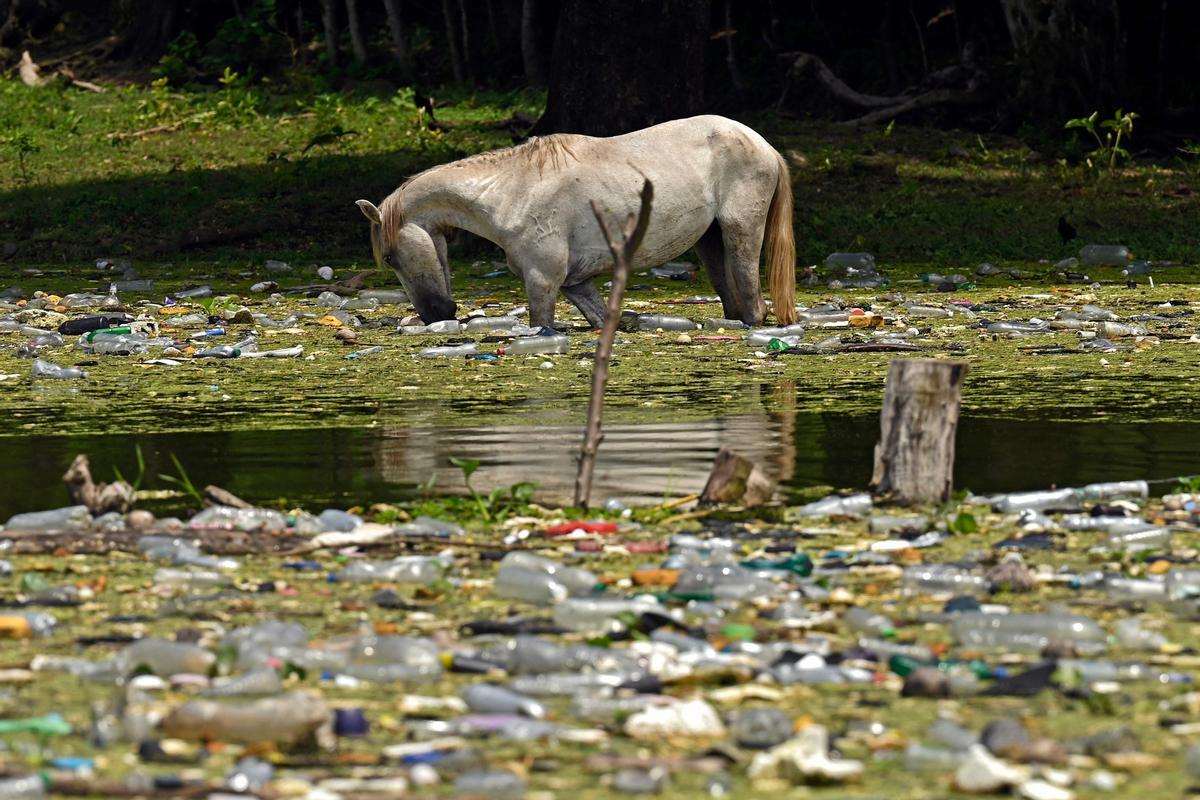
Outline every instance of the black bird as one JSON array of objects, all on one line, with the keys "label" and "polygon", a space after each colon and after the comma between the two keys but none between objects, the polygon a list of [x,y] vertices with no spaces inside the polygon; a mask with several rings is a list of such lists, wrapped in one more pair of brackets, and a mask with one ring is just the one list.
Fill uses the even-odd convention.
[{"label": "black bird", "polygon": [[1064,245],[1078,237],[1076,229],[1070,224],[1064,216],[1058,217],[1057,229]]}]

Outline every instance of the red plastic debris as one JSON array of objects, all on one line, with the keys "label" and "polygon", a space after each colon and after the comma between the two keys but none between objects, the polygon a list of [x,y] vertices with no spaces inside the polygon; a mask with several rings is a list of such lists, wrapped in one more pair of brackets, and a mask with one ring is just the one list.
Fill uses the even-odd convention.
[{"label": "red plastic debris", "polygon": [[581,530],[587,533],[606,534],[616,533],[618,529],[616,523],[608,521],[572,521],[548,527],[542,532],[547,536],[559,536],[568,534]]}]

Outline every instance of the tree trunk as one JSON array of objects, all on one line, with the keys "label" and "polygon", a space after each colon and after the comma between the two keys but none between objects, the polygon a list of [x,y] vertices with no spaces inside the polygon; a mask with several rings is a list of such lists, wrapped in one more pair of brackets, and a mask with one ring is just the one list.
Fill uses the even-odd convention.
[{"label": "tree trunk", "polygon": [[454,12],[451,5],[452,0],[443,0],[442,4],[448,50],[455,83],[460,84],[465,83],[462,61],[460,57],[458,45],[458,36],[454,16]]},{"label": "tree trunk", "polygon": [[532,87],[541,88],[545,86],[545,75],[543,67],[541,54],[538,47],[536,31],[536,16],[537,0],[523,0],[521,11],[521,49],[526,82]]},{"label": "tree trunk", "polygon": [[347,20],[351,41],[352,50],[356,61],[361,64],[367,62],[367,53],[358,13],[358,0],[345,0],[347,15]]},{"label": "tree trunk", "polygon": [[461,43],[461,55],[464,77],[467,83],[473,83],[473,75],[467,11],[464,0],[458,0],[458,7],[460,19]]},{"label": "tree trunk", "polygon": [[338,63],[338,33],[337,29],[336,0],[322,0],[322,19],[326,52],[330,65],[335,68]]},{"label": "tree trunk", "polygon": [[1045,120],[1059,126],[1069,117],[1085,116],[1095,109],[1106,114],[1121,95],[1124,41],[1117,0],[1002,0],[1003,11],[1016,59],[1018,78],[1012,101],[1022,117]]},{"label": "tree trunk", "polygon": [[871,488],[874,493],[890,495],[900,503],[935,503],[947,501],[952,490],[956,430],[959,413],[961,383],[967,371],[966,363],[924,358],[894,359],[889,366],[881,416],[881,437],[875,449],[875,460]]},{"label": "tree trunk", "polygon": [[569,132],[605,136],[620,134],[669,120],[694,115],[702,110],[705,47],[708,41],[709,0],[565,0],[561,8],[550,74],[547,108],[532,133]]},{"label": "tree trunk", "polygon": [[142,0],[138,3],[135,23],[131,32],[131,46],[129,52],[131,59],[137,62],[146,63],[157,60],[178,31],[178,12],[179,0]]},{"label": "tree trunk", "polygon": [[726,47],[726,62],[732,87],[735,93],[740,96],[745,93],[745,84],[738,65],[734,43],[735,31],[732,20],[732,0],[725,0],[724,7],[724,36]]},{"label": "tree trunk", "polygon": [[402,76],[406,81],[411,79],[412,68],[404,32],[400,6],[400,0],[384,0],[391,37],[394,56],[396,61],[400,68]]}]

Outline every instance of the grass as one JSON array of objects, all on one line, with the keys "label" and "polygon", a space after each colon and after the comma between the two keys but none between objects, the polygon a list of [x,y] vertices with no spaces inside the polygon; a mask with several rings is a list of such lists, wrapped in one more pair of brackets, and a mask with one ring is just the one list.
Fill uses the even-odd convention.
[{"label": "grass", "polygon": [[[361,197],[379,199],[415,171],[471,153],[511,144],[513,129],[499,125],[515,112],[536,116],[543,100],[537,94],[440,91],[438,116],[447,130],[432,129],[413,106],[411,90],[362,89],[341,94],[279,94],[231,75],[220,89],[180,89],[159,85],[110,88],[101,95],[53,86],[33,90],[12,79],[0,80],[0,243],[16,244],[18,262],[47,264],[116,256],[150,260],[199,258],[256,264],[269,257],[344,263],[368,259],[364,226],[352,201]],[[795,178],[797,235],[801,260],[814,264],[832,250],[870,250],[881,260],[951,264],[1058,257],[1078,248],[1061,246],[1054,224],[1065,213],[1087,241],[1127,243],[1138,253],[1157,260],[1200,261],[1200,248],[1188,225],[1199,173],[1194,155],[1154,162],[1141,154],[1135,163],[1100,177],[1059,157],[1075,147],[1068,135],[1042,143],[1040,152],[1012,138],[899,126],[870,133],[763,113],[744,118],[789,157]]]}]

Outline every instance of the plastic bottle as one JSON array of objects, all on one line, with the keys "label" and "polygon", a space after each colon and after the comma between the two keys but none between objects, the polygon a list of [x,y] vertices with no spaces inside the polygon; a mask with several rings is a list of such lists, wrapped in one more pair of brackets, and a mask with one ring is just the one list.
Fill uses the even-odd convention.
[{"label": "plastic bottle", "polygon": [[302,356],[304,352],[304,345],[296,345],[289,348],[282,348],[264,351],[242,349],[241,357],[248,358],[296,358]]},{"label": "plastic bottle", "polygon": [[931,593],[942,593],[976,595],[984,595],[990,593],[990,583],[986,577],[952,565],[945,564],[912,565],[905,569],[902,581],[904,589],[910,593],[924,594]]},{"label": "plastic bottle", "polygon": [[253,695],[274,695],[282,691],[283,685],[278,672],[274,669],[268,668],[257,668],[234,677],[222,680],[209,686],[201,694],[214,697]]},{"label": "plastic bottle", "polygon": [[432,323],[426,326],[429,333],[458,333],[462,331],[462,325],[456,320],[443,320]]},{"label": "plastic bottle", "polygon": [[419,352],[419,357],[427,359],[441,358],[462,357],[476,354],[478,351],[476,342],[453,346],[437,346],[424,349]]},{"label": "plastic bottle", "polygon": [[1137,275],[1149,275],[1152,271],[1152,263],[1146,260],[1138,260],[1130,263],[1120,274],[1127,277]]},{"label": "plastic bottle", "polygon": [[718,600],[738,600],[766,596],[772,593],[777,586],[769,578],[761,577],[753,570],[731,564],[711,564],[707,565],[684,567],[671,591],[677,594],[688,595],[707,594]]},{"label": "plastic bottle", "polygon": [[174,297],[178,299],[198,299],[211,297],[213,293],[211,286],[207,285],[200,286],[182,290],[176,293]]},{"label": "plastic bottle", "polygon": [[745,323],[740,320],[733,320],[721,318],[711,318],[703,320],[703,327],[708,330],[718,330],[723,329],[729,331],[743,330],[747,327]]},{"label": "plastic bottle", "polygon": [[35,800],[46,797],[46,782],[40,774],[31,774],[23,776],[0,778],[0,800]]},{"label": "plastic bottle", "polygon": [[278,697],[262,699],[248,704],[230,704],[207,700],[192,700],[172,710],[161,720],[160,727],[165,735],[181,739],[220,741],[242,744],[265,742],[293,743],[306,739],[329,720],[330,710],[323,700],[305,692],[296,691]]},{"label": "plastic bottle", "polygon": [[373,299],[382,305],[407,305],[410,301],[408,296],[404,291],[396,290],[367,289],[359,292],[358,297],[366,299]]},{"label": "plastic bottle", "polygon": [[985,325],[988,333],[999,335],[1019,336],[1039,334],[1049,330],[1049,323],[1045,322],[1000,321]]},{"label": "plastic bottle", "polygon": [[464,327],[467,332],[475,332],[498,331],[508,330],[522,323],[517,318],[507,316],[497,317],[477,316],[468,319]]},{"label": "plastic bottle", "polygon": [[22,639],[34,637],[42,637],[50,635],[57,625],[57,619],[51,614],[41,611],[28,611],[10,610],[0,612],[0,639]]},{"label": "plastic bottle", "polygon": [[1130,578],[1120,575],[1108,575],[1104,580],[1100,587],[1110,599],[1121,601],[1161,601],[1167,598],[1166,586],[1164,582],[1144,579]]},{"label": "plastic bottle", "polygon": [[1163,549],[1169,547],[1172,539],[1172,530],[1167,527],[1155,526],[1145,529],[1122,532],[1114,532],[1109,534],[1107,544],[1109,548],[1135,551],[1150,549]]},{"label": "plastic bottle", "polygon": [[692,331],[698,329],[699,325],[690,319],[682,317],[665,315],[647,315],[639,314],[637,318],[637,326],[639,331],[653,331],[657,330],[670,331]]},{"label": "plastic bottle", "polygon": [[525,795],[526,783],[521,777],[511,772],[502,770],[488,770],[466,772],[459,775],[455,782],[455,796],[463,796],[497,798],[517,798]]},{"label": "plastic bottle", "polygon": [[149,558],[169,561],[178,565],[185,565],[216,569],[236,569],[239,565],[237,561],[231,559],[206,556],[200,553],[193,544],[182,539],[160,536],[145,536],[138,540],[138,548]]},{"label": "plastic bottle", "polygon": [[570,594],[575,595],[585,594],[594,590],[598,583],[597,577],[590,571],[582,568],[569,566],[556,561],[538,556],[528,551],[516,550],[505,555],[500,564],[501,568],[508,567],[517,567],[546,574],[565,587]]},{"label": "plastic bottle", "polygon": [[863,493],[845,497],[832,495],[800,507],[796,512],[802,516],[856,516],[869,513],[874,505],[870,494]]},{"label": "plastic bottle", "polygon": [[651,597],[642,596],[632,598],[610,597],[583,598],[571,597],[556,603],[553,609],[553,620],[555,625],[572,631],[589,632],[604,632],[612,629],[615,623],[614,617],[630,613],[637,615],[649,612],[665,614],[666,610]]},{"label": "plastic bottle", "polygon": [[77,335],[86,333],[90,331],[99,330],[127,324],[133,321],[133,317],[123,313],[113,314],[94,315],[65,321],[59,326],[58,331],[64,335]]},{"label": "plastic bottle", "polygon": [[204,528],[215,527],[248,531],[260,529],[273,530],[285,530],[288,526],[288,520],[282,513],[271,509],[253,507],[249,508],[237,508],[217,505],[203,509],[192,517],[187,524],[189,528]]},{"label": "plastic bottle", "polygon": [[895,633],[895,627],[893,622],[884,615],[856,606],[852,606],[846,610],[842,618],[843,622],[852,632],[863,635],[879,637],[892,637]]},{"label": "plastic bottle", "polygon": [[331,291],[321,291],[318,295],[315,301],[317,305],[329,308],[336,308],[340,306],[342,302],[341,296]]},{"label": "plastic bottle", "polygon": [[503,355],[542,354],[550,354],[567,353],[569,349],[569,341],[567,336],[558,333],[551,335],[541,335],[515,338],[501,347],[497,349],[497,353]]},{"label": "plastic bottle", "polygon": [[1165,575],[1165,582],[1167,599],[1171,601],[1180,601],[1191,600],[1200,596],[1200,570],[1192,569],[1172,569]]},{"label": "plastic bottle", "polygon": [[227,359],[236,358],[241,355],[241,350],[231,345],[221,345],[214,347],[205,349],[195,353],[194,358],[208,358]]},{"label": "plastic bottle", "polygon": [[493,585],[493,592],[500,597],[541,605],[546,605],[564,600],[570,595],[568,589],[552,576],[541,571],[513,566],[502,566],[496,574]]},{"label": "plastic bottle", "polygon": [[1079,260],[1086,264],[1121,266],[1127,264],[1131,257],[1130,251],[1127,247],[1119,245],[1106,245],[1090,244],[1084,246],[1079,253]]},{"label": "plastic bottle", "polygon": [[373,311],[378,309],[380,304],[376,299],[356,297],[354,298],[348,298],[343,300],[338,307],[343,310],[348,311]]},{"label": "plastic bottle", "polygon": [[1105,632],[1089,617],[1066,614],[990,614],[979,612],[965,612],[955,616],[951,623],[953,634],[960,645],[973,649],[1004,649],[1041,651],[1051,641],[1060,641],[1103,648],[1107,638]]},{"label": "plastic bottle", "polygon": [[838,268],[842,269],[851,268],[862,270],[875,270],[876,266],[875,258],[872,254],[863,252],[857,253],[846,253],[836,252],[827,256],[824,263],[827,268]]},{"label": "plastic bottle", "polygon": [[665,264],[651,268],[650,273],[653,277],[664,278],[679,280],[689,280],[695,277],[696,271],[695,265],[685,262],[670,262]]},{"label": "plastic bottle", "polygon": [[546,673],[516,676],[509,682],[509,688],[517,693],[536,697],[557,696],[574,696],[580,693],[610,692],[638,676],[633,674],[618,672],[588,672],[577,672]]},{"label": "plastic bottle", "polygon": [[175,589],[208,589],[229,585],[231,582],[227,575],[214,571],[173,569],[169,568],[161,568],[155,571],[153,578],[153,584],[157,587],[163,587]]},{"label": "plastic bottle", "polygon": [[1031,509],[1041,510],[1052,509],[1077,510],[1080,506],[1080,495],[1076,489],[1066,488],[1064,489],[1024,492],[1007,494],[1000,497],[993,504],[993,509],[1000,513],[1011,513]]},{"label": "plastic bottle", "polygon": [[92,517],[86,506],[79,505],[62,508],[16,514],[8,519],[4,527],[9,530],[85,530],[90,528],[93,522]]},{"label": "plastic bottle", "polygon": [[520,714],[537,719],[545,718],[546,708],[542,703],[504,687],[483,683],[476,683],[468,686],[463,690],[461,696],[471,710],[478,713],[495,714]]},{"label": "plastic bottle", "polygon": [[90,334],[90,348],[93,353],[100,355],[130,355],[147,353],[149,346],[149,340],[144,336],[132,334],[102,333]]},{"label": "plastic bottle", "polygon": [[1124,618],[1116,621],[1114,631],[1118,644],[1125,649],[1138,650],[1158,650],[1168,644],[1168,639],[1160,633],[1143,629],[1141,625],[1141,621],[1135,618]]},{"label": "plastic bottle", "polygon": [[195,645],[158,638],[145,638],[132,643],[117,654],[118,663],[125,674],[141,666],[145,666],[157,675],[168,676],[182,673],[207,674],[216,660],[214,655],[207,650]]},{"label": "plastic bottle", "polygon": [[270,763],[254,757],[241,757],[225,776],[225,786],[240,795],[258,792],[265,788],[272,778],[274,773],[274,766]]},{"label": "plastic bottle", "polygon": [[1074,671],[1084,682],[1091,683],[1105,681],[1131,682],[1136,681],[1152,681],[1160,683],[1191,683],[1191,676],[1184,673],[1165,672],[1159,667],[1136,662],[1116,662],[1101,660],[1071,659],[1059,659],[1058,664],[1059,669]]},{"label": "plastic bottle", "polygon": [[933,747],[920,743],[914,742],[907,747],[904,754],[904,769],[916,771],[923,770],[931,770],[948,771],[956,769],[962,763],[966,756],[965,752]]},{"label": "plastic bottle", "polygon": [[354,360],[362,358],[366,356],[372,355],[383,352],[385,349],[381,346],[374,346],[356,351],[346,355],[345,358],[349,360]]},{"label": "plastic bottle", "polygon": [[443,576],[446,567],[437,557],[419,556],[402,556],[388,562],[375,562],[355,561],[337,573],[337,581],[342,582],[386,582],[419,584],[428,586]]},{"label": "plastic bottle", "polygon": [[34,360],[32,367],[32,374],[34,378],[79,379],[88,377],[88,372],[75,367],[64,367],[39,359]]},{"label": "plastic bottle", "polygon": [[1098,322],[1096,328],[1096,335],[1100,337],[1109,339],[1132,336],[1145,336],[1148,332],[1145,327],[1136,325],[1130,325],[1114,322]]}]

